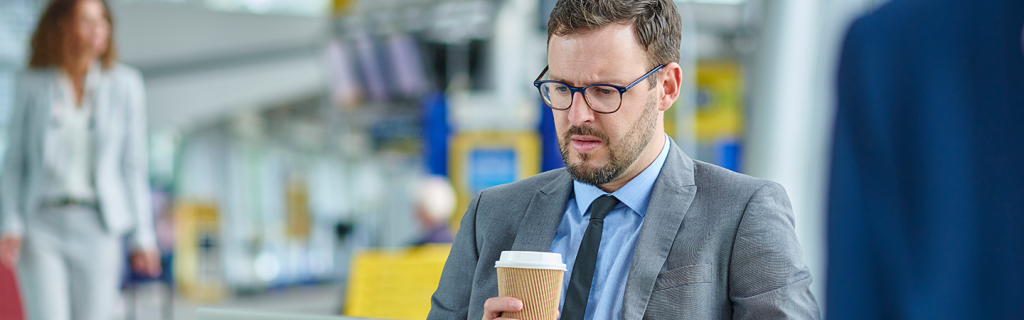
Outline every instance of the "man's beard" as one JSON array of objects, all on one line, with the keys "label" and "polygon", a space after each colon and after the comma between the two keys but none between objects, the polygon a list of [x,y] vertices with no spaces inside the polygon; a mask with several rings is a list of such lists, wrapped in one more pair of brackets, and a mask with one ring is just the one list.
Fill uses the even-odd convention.
[{"label": "man's beard", "polygon": [[[622,176],[625,172],[637,159],[653,137],[655,123],[657,119],[654,102],[649,99],[640,117],[635,121],[630,129],[621,141],[612,141],[603,133],[591,127],[579,127],[570,125],[560,140],[559,146],[563,161],[568,171],[574,180],[591,185],[598,186],[611,182]],[[605,143],[608,149],[609,164],[596,168],[584,164],[592,155],[588,154],[579,154],[579,163],[572,163],[570,159],[569,144],[573,135],[589,135],[599,139]]]}]

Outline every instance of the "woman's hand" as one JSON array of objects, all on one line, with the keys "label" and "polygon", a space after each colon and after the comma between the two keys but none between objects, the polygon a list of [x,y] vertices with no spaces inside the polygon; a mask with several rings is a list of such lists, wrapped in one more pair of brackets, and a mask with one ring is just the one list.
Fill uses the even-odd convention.
[{"label": "woman's hand", "polygon": [[152,277],[157,277],[161,274],[162,270],[160,262],[160,257],[158,251],[153,249],[148,250],[139,250],[132,253],[131,260],[132,269],[138,273]]},{"label": "woman's hand", "polygon": [[0,238],[0,264],[2,264],[11,270],[14,270],[18,260],[22,242],[21,236],[4,236]]}]

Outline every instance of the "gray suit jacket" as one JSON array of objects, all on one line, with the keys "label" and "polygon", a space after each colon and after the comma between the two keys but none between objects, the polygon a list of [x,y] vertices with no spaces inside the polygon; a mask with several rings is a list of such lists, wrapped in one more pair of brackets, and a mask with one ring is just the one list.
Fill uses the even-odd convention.
[{"label": "gray suit jacket", "polygon": [[[802,252],[795,235],[792,209],[784,189],[776,183],[747,176],[689,158],[671,141],[670,152],[654,188],[634,252],[625,288],[622,319],[819,319],[819,309],[809,288],[812,278],[802,259]],[[495,262],[503,250],[548,251],[573,188],[571,178],[565,169],[558,169],[513,183],[486,189],[475,197],[463,218],[439,285],[432,298],[432,306],[428,319],[478,319],[482,317],[484,300],[497,295]]]},{"label": "gray suit jacket", "polygon": [[[108,232],[117,235],[132,231],[132,245],[136,248],[155,248],[156,244],[153,227],[148,180],[148,162],[146,140],[145,94],[141,74],[135,69],[119,64],[107,70],[101,70],[94,98],[94,181],[102,218]],[[19,74],[16,80],[15,103],[8,130],[8,144],[0,177],[0,234],[20,234],[40,209],[44,178],[44,146],[51,108],[59,82],[59,71],[53,68],[27,70]]]}]

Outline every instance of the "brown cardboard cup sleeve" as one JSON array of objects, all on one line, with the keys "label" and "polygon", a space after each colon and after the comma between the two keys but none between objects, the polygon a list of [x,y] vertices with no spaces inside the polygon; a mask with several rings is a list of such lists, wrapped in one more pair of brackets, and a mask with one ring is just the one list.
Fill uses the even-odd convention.
[{"label": "brown cardboard cup sleeve", "polygon": [[560,300],[564,274],[566,269],[560,254],[556,253],[524,251],[503,251],[500,260],[496,262],[499,296],[517,298],[523,301],[524,307],[521,312],[503,313],[502,317],[514,318],[522,320],[557,320],[557,311]]}]

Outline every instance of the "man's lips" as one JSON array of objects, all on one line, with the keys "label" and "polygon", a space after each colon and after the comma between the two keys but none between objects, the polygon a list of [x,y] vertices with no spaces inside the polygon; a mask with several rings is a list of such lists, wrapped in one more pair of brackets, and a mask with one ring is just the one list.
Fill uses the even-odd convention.
[{"label": "man's lips", "polygon": [[592,152],[600,146],[603,142],[602,140],[592,136],[571,136],[571,142],[573,149],[579,153],[588,153]]}]

